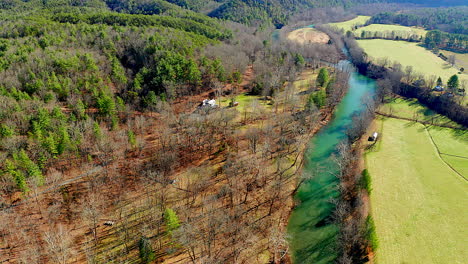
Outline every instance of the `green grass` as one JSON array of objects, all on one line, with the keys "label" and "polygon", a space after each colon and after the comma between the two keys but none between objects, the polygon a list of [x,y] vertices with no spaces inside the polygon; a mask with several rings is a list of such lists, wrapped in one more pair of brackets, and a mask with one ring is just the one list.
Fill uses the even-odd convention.
[{"label": "green grass", "polygon": [[[272,107],[266,103],[269,101],[262,100],[263,98],[262,96],[256,95],[249,95],[245,93],[239,95],[235,97],[234,101],[238,102],[239,103],[236,109],[241,113],[245,112],[247,109],[247,111],[251,111],[251,107],[254,102],[258,102],[258,106],[261,108],[265,108]],[[229,97],[223,97],[221,100],[221,106],[223,107],[228,106],[231,100]]]},{"label": "green grass", "polygon": [[411,99],[395,98],[390,102],[385,104],[380,107],[379,111],[383,113],[390,114],[398,117],[414,119],[421,121],[427,122],[431,122],[436,125],[450,125],[456,127],[460,126],[446,117],[435,112],[431,110],[419,103],[417,99]]},{"label": "green grass", "polygon": [[[370,40],[358,40],[359,44],[370,57],[378,64],[378,59],[387,58],[392,62],[399,62],[403,67],[412,66],[415,73],[421,74],[427,77],[433,75],[441,77],[444,83],[453,75],[458,73],[458,70],[452,67],[446,62],[428,50],[420,46],[416,43],[401,41],[399,41],[376,39]],[[460,80],[468,80],[468,74],[459,75]]]},{"label": "green grass", "polygon": [[456,157],[451,156],[442,154],[443,155],[441,155],[444,161],[445,161],[452,166],[455,170],[466,178],[468,178],[468,159],[464,158]]},{"label": "green grass", "polygon": [[397,36],[404,37],[408,37],[411,35],[416,35],[424,37],[425,36],[427,31],[423,29],[419,28],[403,26],[398,25],[376,24],[372,24],[367,26],[359,28],[360,29],[355,30],[355,35],[359,37],[360,36],[362,31],[373,32],[380,32],[385,33],[389,35],[394,31]]},{"label": "green grass", "polygon": [[451,154],[452,155],[463,156],[468,158],[468,132],[465,130],[456,130],[448,128],[434,127],[430,127],[429,131],[434,141],[438,147],[441,153]]},{"label": "green grass", "polygon": [[443,160],[452,166],[455,170],[466,178],[468,178],[468,132],[465,130],[457,130],[448,128],[434,127],[435,126],[428,128],[428,132],[429,132],[434,142],[437,146],[440,152],[443,153],[441,156]]},{"label": "green grass", "polygon": [[328,24],[333,27],[338,27],[336,28],[343,29],[346,33],[346,31],[350,31],[354,30],[354,26],[358,26],[363,25],[372,17],[369,16],[357,16],[356,18],[346,21],[342,22],[332,23]]},{"label": "green grass", "polygon": [[371,195],[371,208],[376,227],[379,246],[375,255],[377,263],[391,264],[412,263],[465,263],[468,256],[465,245],[468,232],[466,228],[468,213],[465,206],[468,202],[468,183],[449,168],[439,157],[424,126],[420,124],[392,118],[378,119],[378,127],[382,126],[379,150],[369,151],[366,155],[366,164],[372,178],[373,186],[373,191]]}]

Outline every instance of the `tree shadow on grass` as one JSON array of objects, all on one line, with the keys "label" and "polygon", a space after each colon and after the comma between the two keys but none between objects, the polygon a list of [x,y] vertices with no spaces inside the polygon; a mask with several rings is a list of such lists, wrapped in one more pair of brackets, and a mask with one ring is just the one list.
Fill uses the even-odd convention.
[{"label": "tree shadow on grass", "polygon": [[333,234],[323,238],[317,243],[309,244],[296,251],[294,258],[296,261],[296,263],[333,263],[333,259],[335,259],[337,255],[336,234],[337,232]]},{"label": "tree shadow on grass", "polygon": [[414,121],[407,121],[405,125],[403,126],[406,128],[412,127],[416,125],[416,124],[420,124],[418,122]]},{"label": "tree shadow on grass", "polygon": [[444,131],[442,130],[449,131],[450,133],[450,135],[459,140],[464,141],[468,141],[468,131],[466,128],[458,129],[449,128],[434,126],[430,126],[429,128],[429,132],[431,132],[431,130],[436,131]]}]

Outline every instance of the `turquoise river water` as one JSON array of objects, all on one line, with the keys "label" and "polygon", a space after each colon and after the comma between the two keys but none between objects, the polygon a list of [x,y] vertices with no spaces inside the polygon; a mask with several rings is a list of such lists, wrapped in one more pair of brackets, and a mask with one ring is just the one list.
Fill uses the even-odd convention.
[{"label": "turquoise river water", "polygon": [[340,170],[334,160],[333,155],[339,142],[346,138],[345,132],[350,127],[352,115],[364,110],[362,99],[365,95],[373,94],[375,89],[375,81],[357,73],[348,61],[341,61],[338,66],[350,70],[349,89],[336,109],[332,120],[313,137],[306,153],[306,163],[302,173],[311,178],[302,184],[295,197],[299,202],[289,218],[288,231],[290,238],[290,249],[294,264],[308,264],[333,263],[337,256],[336,239],[339,231],[337,226],[330,223],[329,218],[333,209],[331,199],[338,197],[338,188],[339,181],[336,176]]}]

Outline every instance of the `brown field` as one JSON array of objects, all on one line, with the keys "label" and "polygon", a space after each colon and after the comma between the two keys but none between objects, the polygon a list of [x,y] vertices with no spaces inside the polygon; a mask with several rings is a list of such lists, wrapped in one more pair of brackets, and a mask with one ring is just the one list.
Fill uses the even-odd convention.
[{"label": "brown field", "polygon": [[323,44],[327,44],[330,39],[328,35],[322,32],[312,28],[303,28],[292,31],[288,35],[288,39],[295,42],[302,44],[316,43]]}]

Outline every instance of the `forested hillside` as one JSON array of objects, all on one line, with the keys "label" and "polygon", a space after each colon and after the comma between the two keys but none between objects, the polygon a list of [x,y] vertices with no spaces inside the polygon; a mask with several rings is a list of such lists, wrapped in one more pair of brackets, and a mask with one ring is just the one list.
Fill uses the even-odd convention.
[{"label": "forested hillside", "polygon": [[[0,262],[23,263],[109,263],[167,261],[221,263],[279,261],[286,258],[287,246],[285,228],[295,186],[294,175],[301,165],[304,148],[310,137],[326,120],[346,88],[347,74],[337,71],[330,72],[326,82],[315,83],[316,71],[322,61],[337,62],[341,57],[339,46],[332,44],[311,44],[306,48],[284,43],[271,43],[270,32],[206,16],[164,1],[12,1],[2,1],[0,32]],[[215,99],[219,107],[198,107],[204,99]]]},{"label": "forested hillside", "polygon": [[[314,7],[353,6],[381,0],[283,0],[265,1],[243,0],[29,0],[0,0],[0,262],[11,263],[228,263],[288,263],[288,238],[285,230],[298,183],[305,180],[297,176],[309,138],[327,123],[348,86],[349,73],[330,67],[344,58],[342,35],[326,27],[317,27],[329,36],[329,41],[301,45],[270,37],[275,27],[282,27],[295,12]],[[320,10],[314,17],[352,15],[343,10]]]},{"label": "forested hillside", "polygon": [[57,156],[86,151],[90,133],[99,136],[100,125],[108,125],[111,130],[117,130],[122,118],[119,113],[126,110],[129,104],[135,109],[155,107],[159,100],[193,92],[200,93],[202,77],[205,83],[218,79],[225,82],[232,72],[226,72],[218,58],[200,57],[200,48],[229,37],[231,33],[215,21],[205,17],[193,18],[187,17],[163,16],[128,15],[111,13],[105,10],[87,7],[62,9],[50,3],[43,8],[30,1],[25,8],[30,7],[33,11],[19,15],[9,15],[7,10],[3,11],[4,19],[0,29],[1,42],[0,47],[0,92],[2,96],[2,114],[1,137],[7,154],[4,169],[13,176],[11,184],[4,184],[2,188],[10,189],[15,187],[27,192],[29,188],[25,178],[35,177],[39,185],[45,181],[40,171],[53,163]]},{"label": "forested hillside", "polygon": [[[312,8],[337,7],[342,7],[346,9],[364,4],[381,3],[407,3],[425,6],[450,6],[467,4],[461,0],[449,0],[441,1],[435,0],[431,1],[423,0],[330,0],[326,1],[322,0],[278,0],[266,1],[244,0],[225,0],[220,2],[223,4],[209,13],[210,16],[231,20],[243,23],[254,24],[260,24],[266,22],[272,22],[275,26],[279,28],[286,24],[290,16],[298,12]],[[361,13],[367,10],[360,10]],[[451,19],[457,19],[456,17]]]},{"label": "forested hillside", "polygon": [[443,8],[433,8],[413,9],[395,13],[391,13],[387,12],[378,14],[372,17],[368,24],[376,23],[379,24],[398,24],[406,26],[417,26],[432,30],[438,29],[449,33],[464,34],[468,34],[468,6],[459,6],[461,7]]}]

